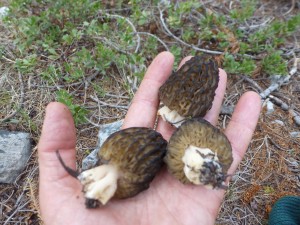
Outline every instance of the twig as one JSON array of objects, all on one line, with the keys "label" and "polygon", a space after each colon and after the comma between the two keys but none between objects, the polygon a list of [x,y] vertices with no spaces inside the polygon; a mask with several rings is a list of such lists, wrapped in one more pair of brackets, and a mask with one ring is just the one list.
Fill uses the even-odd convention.
[{"label": "twig", "polygon": [[121,96],[107,93],[105,93],[105,96],[117,98],[130,99],[130,97],[126,96]]},{"label": "twig", "polygon": [[300,126],[300,115],[293,110],[290,110],[291,113],[293,117],[294,122],[299,126]]},{"label": "twig", "polygon": [[52,85],[53,86],[47,85],[42,85],[30,84],[30,87],[42,88],[53,89],[59,89],[67,87],[75,87],[79,85],[81,85],[84,83],[81,81],[79,82],[69,84],[61,85],[54,85],[56,86]]},{"label": "twig", "polygon": [[99,71],[96,71],[96,72],[86,78],[81,81],[73,83],[61,85],[57,85],[53,86],[55,85],[50,86],[46,85],[42,85],[30,84],[30,87],[44,88],[51,89],[58,89],[68,87],[76,87],[76,86],[84,84],[87,85],[87,83],[90,83],[99,73]]},{"label": "twig", "polygon": [[262,92],[263,91],[263,87],[262,89],[259,84],[249,77],[247,76],[242,75],[244,76],[241,77],[257,89],[257,92]]},{"label": "twig", "polygon": [[89,76],[85,79],[85,77],[83,78],[85,86],[85,89],[87,89],[92,80],[96,78],[97,76],[98,74],[99,76],[99,71],[96,71],[96,72]]},{"label": "twig", "polygon": [[129,106],[119,105],[113,105],[102,101],[98,99],[98,98],[91,95],[90,94],[90,98],[96,102],[103,106],[106,106],[114,108],[127,109],[129,108]]},{"label": "twig", "polygon": [[289,149],[281,147],[280,145],[275,142],[272,138],[268,137],[267,136],[268,140],[269,142],[270,140],[271,144],[272,144],[277,148],[284,151],[287,151]]},{"label": "twig", "polygon": [[[210,54],[213,54],[220,55],[225,53],[221,51],[216,51],[205,49],[199,48],[193,45],[187,43],[182,40],[173,34],[169,29],[165,22],[163,15],[163,10],[161,10],[158,6],[158,8],[160,15],[160,21],[164,29],[167,33],[170,36],[182,44],[195,50],[198,51]],[[252,59],[261,59],[257,57],[247,54],[235,54],[235,55],[244,57],[246,56]]]},{"label": "twig", "polygon": [[264,27],[265,26],[269,23],[273,21],[274,19],[274,17],[269,17],[268,19],[264,20],[264,22],[260,24],[250,25],[243,27],[239,27],[239,29],[244,30],[250,29],[251,30]]},{"label": "twig", "polygon": [[[93,121],[86,117],[85,118],[86,120],[95,127],[99,128],[101,125],[99,124],[94,123]],[[86,130],[85,128],[84,130]]]},{"label": "twig", "polygon": [[7,219],[3,225],[8,225],[6,224],[10,223],[10,221],[13,217],[19,210],[23,208],[31,202],[29,201],[28,201],[22,205],[17,207],[14,211],[12,214],[11,212],[11,214]]},{"label": "twig", "polygon": [[270,100],[272,100],[272,102],[276,104],[276,105],[280,107],[285,111],[289,110],[290,107],[289,107],[287,103],[286,103],[280,99],[272,95],[269,95]]},{"label": "twig", "polygon": [[129,55],[130,53],[121,49],[115,44],[112,42],[108,40],[104,37],[93,37],[94,39],[103,41],[108,45],[112,47],[118,51],[119,52],[126,55]]},{"label": "twig", "polygon": [[154,38],[160,42],[165,48],[168,52],[169,50],[169,49],[167,45],[164,43],[166,42],[164,42],[158,37],[150,33],[146,32],[138,32],[136,33],[141,34],[148,35]]},{"label": "twig", "polygon": [[19,71],[18,76],[20,84],[20,99],[18,108],[9,115],[8,114],[5,118],[0,120],[0,123],[2,123],[8,120],[16,115],[19,110],[23,107],[24,95],[24,85],[21,73]]},{"label": "twig", "polygon": [[[114,18],[119,18],[125,20],[132,28],[134,34],[136,34],[137,40],[137,45],[135,50],[134,53],[137,53],[139,51],[141,39],[134,25],[128,18],[115,14],[104,13],[104,16]],[[102,16],[100,15],[100,17],[104,17]]]},{"label": "twig", "polygon": [[[269,96],[268,96],[273,103],[280,107],[285,111],[287,111],[289,110],[293,117],[294,122],[299,126],[300,126],[300,115],[286,103],[277,97],[273,96],[274,95],[269,94]],[[263,89],[260,86],[260,85],[255,82],[255,81],[250,78],[246,76],[243,76],[244,81],[245,80],[254,86],[260,93]]]},{"label": "twig", "polygon": [[182,44],[188,47],[190,47],[194,49],[195,50],[211,54],[224,54],[224,53],[219,51],[215,51],[204,49],[199,48],[193,45],[191,45],[185,42],[173,34],[169,29],[166,24],[164,20],[163,14],[163,10],[162,10],[158,7],[160,15],[160,20],[163,27],[169,36],[170,36]]},{"label": "twig", "polygon": [[271,85],[266,89],[262,92],[260,94],[261,98],[265,99],[267,97],[274,91],[281,87],[282,85],[290,80],[291,76],[289,75],[279,79],[276,83],[274,83]]},{"label": "twig", "polygon": [[285,13],[282,15],[285,16],[292,12],[295,7],[295,0],[291,0],[292,2],[291,8]]},{"label": "twig", "polygon": [[275,83],[270,86],[265,90],[260,93],[260,96],[264,99],[268,96],[274,91],[278,89],[280,87],[285,83],[289,81],[292,76],[297,72],[297,65],[299,58],[295,58],[293,67],[292,68],[289,72],[289,75],[285,76],[281,78]]},{"label": "twig", "polygon": [[2,56],[2,58],[9,62],[14,64],[16,62],[12,60],[8,58],[7,58],[4,56]]}]

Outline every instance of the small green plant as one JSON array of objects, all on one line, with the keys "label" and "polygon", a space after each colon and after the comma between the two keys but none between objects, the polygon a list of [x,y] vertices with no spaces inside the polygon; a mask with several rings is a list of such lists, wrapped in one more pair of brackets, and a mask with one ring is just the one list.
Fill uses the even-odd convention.
[{"label": "small green plant", "polygon": [[287,75],[288,73],[287,66],[287,62],[283,60],[283,59],[281,56],[282,51],[275,51],[274,49],[270,49],[268,50],[268,54],[262,61],[262,67],[265,72],[270,75]]},{"label": "small green plant", "polygon": [[225,26],[226,22],[226,20],[224,16],[223,15],[219,15],[214,13],[210,13],[206,12],[203,18],[199,20],[198,24],[203,28],[215,28]]},{"label": "small green plant", "polygon": [[102,97],[104,97],[106,93],[106,92],[103,88],[101,84],[95,83],[91,84],[93,85],[93,88],[97,94],[97,96]]},{"label": "small green plant", "polygon": [[68,107],[72,114],[75,124],[78,125],[83,123],[86,122],[86,116],[88,112],[86,109],[79,105],[75,104],[74,103],[73,97],[65,90],[62,89],[56,92],[57,97],[57,101],[62,103],[66,105]]},{"label": "small green plant", "polygon": [[142,26],[148,24],[151,20],[151,11],[147,10],[141,10],[141,8],[136,6],[134,7],[133,8],[133,12],[131,16],[131,18],[134,18],[132,19],[138,22],[136,23],[140,26]]},{"label": "small green plant", "polygon": [[187,42],[191,41],[195,36],[195,33],[193,28],[191,27],[187,27],[183,32],[182,39]]},{"label": "small green plant", "polygon": [[269,28],[270,32],[271,32],[278,37],[286,37],[292,34],[299,29],[300,23],[300,13],[292,17],[286,21],[280,21],[276,20],[271,24]]},{"label": "small green plant", "polygon": [[177,3],[179,4],[170,4],[168,10],[168,15],[169,13],[167,20],[168,24],[173,28],[180,28],[184,23],[184,19],[183,21],[184,15],[185,15],[189,14],[193,9],[196,10],[201,6],[201,3],[199,1],[193,0],[189,0],[191,1],[182,1]]},{"label": "small green plant", "polygon": [[182,48],[179,46],[173,45],[170,50],[170,52],[174,55],[175,59],[174,64],[174,68],[177,68],[179,64],[181,59],[182,59]]},{"label": "small green plant", "polygon": [[224,59],[224,63],[223,65],[226,71],[230,73],[237,74],[251,75],[251,73],[255,70],[256,66],[253,60],[245,58],[241,61],[239,61],[235,60],[234,56],[230,54],[226,53]]},{"label": "small green plant", "polygon": [[62,74],[60,66],[53,64],[49,64],[49,66],[44,69],[40,74],[40,76],[50,84],[54,84],[59,80],[62,78]]},{"label": "small green plant", "polygon": [[23,73],[28,73],[32,72],[35,68],[37,61],[37,55],[33,54],[32,55],[28,55],[27,57],[20,59],[16,59],[15,64],[15,68],[19,71]]},{"label": "small green plant", "polygon": [[285,21],[276,20],[269,25],[249,35],[248,44],[249,42],[249,51],[256,53],[264,51],[270,46],[273,48],[276,48],[284,43],[285,39],[299,29],[300,25],[300,14],[297,15],[292,17],[289,20]]},{"label": "small green plant", "polygon": [[11,94],[9,93],[11,92],[7,92],[7,90],[5,91],[1,91],[0,94],[0,105],[5,105],[10,104],[10,102],[12,98]]},{"label": "small green plant", "polygon": [[5,54],[5,50],[4,45],[3,47],[0,43],[0,60]]},{"label": "small green plant", "polygon": [[253,16],[254,12],[255,12],[256,8],[257,1],[255,0],[243,0],[239,3],[241,4],[239,8],[238,9],[234,9],[230,11],[230,15],[232,18],[237,20],[241,22],[244,21],[252,16]]},{"label": "small green plant", "polygon": [[274,188],[270,186],[264,186],[264,193],[267,194],[271,194],[275,192]]},{"label": "small green plant", "polygon": [[26,110],[21,108],[19,111],[19,113],[21,116],[21,120],[17,122],[21,123],[26,124],[29,128],[31,132],[36,132],[38,129],[38,127],[35,121],[30,117],[28,112],[26,112]]}]

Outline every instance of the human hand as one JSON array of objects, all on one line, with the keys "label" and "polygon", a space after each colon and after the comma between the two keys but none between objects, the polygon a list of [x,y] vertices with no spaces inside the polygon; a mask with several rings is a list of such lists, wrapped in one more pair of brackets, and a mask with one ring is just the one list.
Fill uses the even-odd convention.
[{"label": "human hand", "polygon": [[[132,198],[121,200],[113,200],[103,207],[96,209],[85,209],[85,202],[80,182],[69,175],[60,164],[55,153],[58,148],[65,164],[74,169],[76,168],[75,155],[75,148],[76,140],[74,123],[71,115],[67,107],[59,103],[50,103],[47,107],[42,133],[38,146],[40,178],[39,197],[42,219],[46,225],[53,224],[87,224],[91,225],[96,224],[133,224],[157,224],[161,225],[168,224],[214,224],[217,215],[224,196],[224,190],[209,190],[201,186],[189,185],[182,184],[168,173],[165,168],[155,177],[148,190],[142,192]],[[158,95],[158,90],[170,74],[172,69],[174,58],[169,52],[159,53],[150,66],[133,100],[124,122],[123,128],[136,126],[143,127],[154,127],[159,102]],[[252,137],[259,116],[261,105],[259,96],[253,92],[248,92],[241,97],[236,107],[231,120],[226,129],[225,133],[232,145],[233,153],[233,162],[227,174],[233,174],[246,151]],[[220,70],[220,80],[212,108],[204,118],[215,125],[217,121],[225,91],[227,78],[225,71]],[[157,130],[168,140],[175,129],[159,118]],[[181,64],[189,59],[185,58]]]}]

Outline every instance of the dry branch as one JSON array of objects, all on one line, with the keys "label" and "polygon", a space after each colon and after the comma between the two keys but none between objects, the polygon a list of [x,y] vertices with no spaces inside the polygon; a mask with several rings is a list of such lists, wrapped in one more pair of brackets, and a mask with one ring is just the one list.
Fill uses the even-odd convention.
[{"label": "dry branch", "polygon": [[160,17],[160,21],[163,27],[167,34],[182,44],[193,49],[197,51],[200,51],[205,53],[214,54],[223,54],[223,52],[217,51],[215,51],[204,49],[199,48],[193,45],[187,43],[182,40],[173,34],[169,29],[165,22],[163,15],[163,9],[162,11],[159,7],[158,10],[159,8]]},{"label": "dry branch", "polygon": [[274,83],[265,90],[260,93],[261,98],[265,99],[268,96],[274,91],[281,87],[283,84],[287,83],[294,74],[296,74],[297,70],[297,64],[299,60],[299,58],[295,58],[293,67],[292,68],[289,72],[289,75],[285,76],[283,76],[275,83]]},{"label": "dry branch", "polygon": [[168,47],[165,43],[165,42],[160,39],[160,38],[155,35],[152,34],[148,32],[138,32],[136,33],[141,34],[148,35],[154,38],[160,42],[164,47],[167,51],[170,51]]},{"label": "dry branch", "polygon": [[116,18],[122,19],[126,21],[131,27],[133,31],[134,35],[135,34],[137,38],[137,45],[135,50],[134,53],[137,53],[139,51],[141,39],[136,29],[136,28],[132,22],[126,17],[121,16],[121,15],[105,13],[104,12],[103,16],[101,11],[99,14],[99,17],[103,17]]},{"label": "dry branch", "polygon": [[[268,96],[272,102],[281,108],[282,110],[287,111],[289,110],[293,117],[294,122],[299,126],[300,126],[300,115],[291,107],[286,103],[280,99],[270,94]],[[259,91],[257,92],[263,92],[263,88],[261,88],[259,84],[252,79],[246,76],[243,76],[244,81],[245,80],[252,85]]]},{"label": "dry branch", "polygon": [[114,108],[126,109],[126,110],[130,107],[125,105],[120,105],[110,104],[102,101],[98,99],[98,98],[91,95],[90,94],[90,98],[94,101],[98,103],[102,106],[106,106]]}]

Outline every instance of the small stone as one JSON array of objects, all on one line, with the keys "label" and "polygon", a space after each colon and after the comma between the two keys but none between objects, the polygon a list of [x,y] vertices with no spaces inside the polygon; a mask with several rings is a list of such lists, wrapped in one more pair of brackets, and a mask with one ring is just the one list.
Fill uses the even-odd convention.
[{"label": "small stone", "polygon": [[28,160],[31,154],[31,147],[30,134],[22,132],[12,132],[0,130],[0,183],[13,183],[25,168]]},{"label": "small stone", "polygon": [[290,132],[291,137],[295,138],[300,137],[300,132]]},{"label": "small stone", "polygon": [[8,15],[9,9],[10,8],[3,6],[5,7],[0,7],[0,19],[1,19],[6,16]]},{"label": "small stone", "polygon": [[112,134],[120,130],[124,120],[120,120],[112,123],[101,125],[100,128],[98,135],[98,141],[97,148],[100,148],[106,139]]},{"label": "small stone", "polygon": [[276,124],[277,124],[281,126],[284,126],[284,122],[280,120],[275,120],[271,123]]},{"label": "small stone", "polygon": [[267,101],[266,105],[267,109],[267,114],[270,114],[274,112],[274,105],[271,101]]},{"label": "small stone", "polygon": [[112,134],[120,130],[124,120],[120,120],[112,123],[101,125],[99,130],[98,137],[98,141],[96,149],[93,150],[87,157],[83,159],[82,165],[82,169],[85,170],[89,169],[95,166],[98,160],[98,155],[97,157],[98,151],[106,139]]}]

